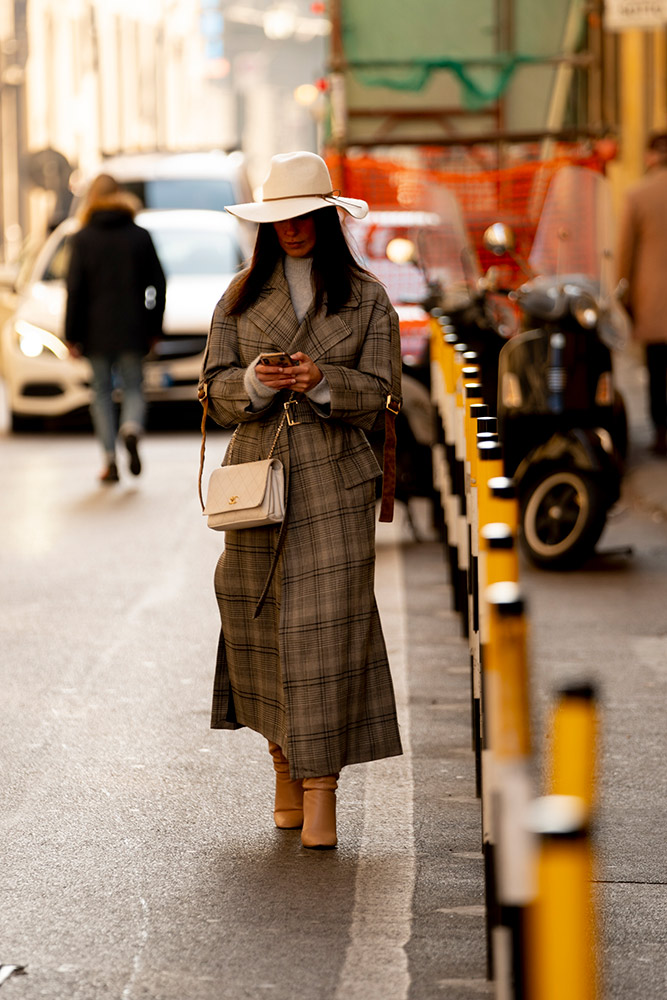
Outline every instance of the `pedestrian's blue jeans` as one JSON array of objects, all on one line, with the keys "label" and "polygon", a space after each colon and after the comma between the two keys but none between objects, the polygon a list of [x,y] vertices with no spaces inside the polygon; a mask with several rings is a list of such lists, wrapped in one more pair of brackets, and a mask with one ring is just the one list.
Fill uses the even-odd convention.
[{"label": "pedestrian's blue jeans", "polygon": [[[91,413],[95,432],[109,461],[114,461],[116,440],[118,433],[123,437],[129,434],[141,435],[144,425],[146,408],[142,384],[142,356],[139,352],[126,351],[111,355],[90,355],[89,359],[93,372]],[[122,389],[122,397],[119,426],[112,392],[116,387]]]}]

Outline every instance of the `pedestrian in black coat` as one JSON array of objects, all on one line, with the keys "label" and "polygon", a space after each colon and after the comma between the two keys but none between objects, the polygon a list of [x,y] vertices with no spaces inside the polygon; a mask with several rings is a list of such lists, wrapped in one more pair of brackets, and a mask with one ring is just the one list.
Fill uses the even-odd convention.
[{"label": "pedestrian in black coat", "polygon": [[[117,482],[116,439],[119,434],[128,451],[131,472],[137,476],[141,470],[137,443],[144,429],[145,405],[142,383],[142,362],[153,341],[160,336],[166,296],[166,280],[150,235],[133,220],[140,204],[109,175],[101,174],[93,182],[81,212],[81,228],[71,239],[71,256],[68,274],[65,338],[72,355],[88,357],[93,371],[93,396],[91,410],[95,431],[105,452],[106,466],[101,477],[103,482]],[[123,390],[119,423],[113,400],[113,390],[118,383]]]}]

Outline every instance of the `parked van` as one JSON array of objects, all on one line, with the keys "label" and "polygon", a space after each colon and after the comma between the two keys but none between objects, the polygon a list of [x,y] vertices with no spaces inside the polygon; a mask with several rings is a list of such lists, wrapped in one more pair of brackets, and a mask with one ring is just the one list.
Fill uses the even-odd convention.
[{"label": "parked van", "polygon": [[[93,177],[102,172],[110,174],[127,190],[134,194],[146,209],[200,209],[222,211],[229,205],[252,201],[252,192],[247,175],[244,154],[238,151],[227,153],[219,149],[203,152],[171,152],[128,154],[111,157],[101,162],[96,170],[90,174],[80,176],[73,185],[74,197],[70,214],[74,215]],[[241,241],[244,254],[251,253],[257,227],[247,223],[241,226]]]}]

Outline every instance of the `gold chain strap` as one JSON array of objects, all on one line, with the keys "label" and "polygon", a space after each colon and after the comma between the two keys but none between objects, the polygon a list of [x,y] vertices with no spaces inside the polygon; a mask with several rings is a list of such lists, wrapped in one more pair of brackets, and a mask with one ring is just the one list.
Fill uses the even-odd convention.
[{"label": "gold chain strap", "polygon": [[[287,417],[287,413],[284,409],[283,415],[280,421],[268,454],[266,459],[271,459],[277,443],[278,439]],[[225,464],[231,464],[231,460],[233,453],[233,449],[237,433],[239,429],[240,425],[238,425],[235,430],[231,439],[227,456],[229,461]]]}]

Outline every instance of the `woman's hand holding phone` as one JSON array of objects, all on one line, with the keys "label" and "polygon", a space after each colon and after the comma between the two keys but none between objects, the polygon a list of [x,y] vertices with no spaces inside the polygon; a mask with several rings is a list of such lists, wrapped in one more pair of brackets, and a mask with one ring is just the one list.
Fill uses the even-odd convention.
[{"label": "woman's hand holding phone", "polygon": [[290,389],[296,392],[307,392],[321,381],[322,375],[319,369],[313,361],[302,352],[297,352],[291,356],[285,353],[275,352],[262,355],[254,370],[257,377],[263,384],[276,389]]}]

